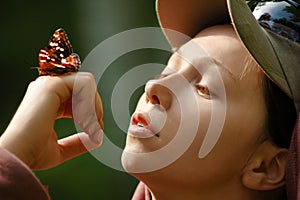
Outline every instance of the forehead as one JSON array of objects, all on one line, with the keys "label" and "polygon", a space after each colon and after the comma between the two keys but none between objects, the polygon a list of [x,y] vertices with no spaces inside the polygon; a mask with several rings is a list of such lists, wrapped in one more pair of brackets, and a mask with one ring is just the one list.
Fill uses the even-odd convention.
[{"label": "forehead", "polygon": [[238,77],[242,72],[244,70],[246,58],[249,58],[250,54],[248,53],[243,45],[235,33],[231,25],[223,25],[221,26],[217,26],[206,29],[200,32],[193,40],[205,50],[209,56],[213,57],[216,61],[220,63],[229,71],[235,76],[233,77]]},{"label": "forehead", "polygon": [[[193,39],[181,47],[170,59],[171,66],[175,66],[175,70],[177,71],[176,67],[179,64],[183,64],[186,62],[196,67],[201,65],[201,63],[205,63],[205,61],[209,60],[215,63],[222,68],[226,69],[222,71],[228,71],[233,77],[238,79],[244,75],[245,71],[256,71],[253,75],[257,77],[257,71],[259,71],[261,71],[256,63],[250,54],[237,36],[232,26],[230,25],[219,25],[221,26],[216,26],[205,29],[197,34]],[[248,70],[250,69],[257,69],[255,70]],[[176,65],[171,64],[176,63]],[[247,75],[251,75],[251,73]]]}]

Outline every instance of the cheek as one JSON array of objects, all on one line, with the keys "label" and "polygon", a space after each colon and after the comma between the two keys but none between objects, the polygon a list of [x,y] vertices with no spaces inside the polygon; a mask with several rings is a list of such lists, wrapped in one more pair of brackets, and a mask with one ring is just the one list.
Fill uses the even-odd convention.
[{"label": "cheek", "polygon": [[[224,101],[214,100],[204,100],[200,98],[199,109],[198,113],[199,117],[198,126],[197,137],[194,142],[198,149],[197,155],[199,159],[202,159],[209,155],[211,151],[213,151],[215,147],[220,139],[223,133],[224,123],[226,119],[226,107]],[[195,119],[190,119],[193,120],[195,123]]]},{"label": "cheek", "polygon": [[[226,113],[214,113],[214,106],[202,102],[200,105],[199,112],[200,117],[198,123],[198,129],[197,134],[190,148],[189,155],[187,156],[196,156],[200,159],[208,157],[216,157],[221,162],[232,162],[232,160],[241,160],[240,164],[245,162],[248,156],[255,148],[259,139],[263,133],[264,116],[263,109],[264,108],[252,109],[241,107],[236,104],[233,106],[227,106]],[[216,120],[214,114],[219,115],[220,119]],[[206,152],[205,156],[201,157],[201,152]],[[190,121],[196,123],[196,122],[192,117]],[[220,123],[223,119],[225,123]]]},{"label": "cheek", "polygon": [[[172,137],[173,137],[177,134],[182,134],[181,143],[178,148],[185,149],[187,146],[187,151],[184,150],[182,153],[182,159],[188,158],[190,160],[196,160],[196,161],[200,160],[199,153],[202,147],[204,139],[208,134],[208,128],[211,123],[211,106],[209,101],[205,102],[201,101],[198,106],[191,109],[183,115],[178,115],[177,122],[175,123],[170,123],[169,129],[173,129]],[[217,143],[218,138],[211,134],[209,138],[213,138]],[[169,140],[173,139],[173,138],[169,138]]]},{"label": "cheek", "polygon": [[233,104],[229,105],[227,115],[226,122],[228,131],[232,132],[231,137],[239,138],[243,141],[247,142],[249,140],[253,140],[260,137],[264,134],[264,130],[265,118],[266,112],[263,99],[259,98],[254,98],[249,97],[247,100],[243,99],[233,105]]},{"label": "cheek", "polygon": [[167,117],[164,125],[161,131],[161,135],[160,142],[161,140],[161,145],[164,146],[171,142],[175,137],[177,134],[181,134],[179,132],[182,125],[181,120],[181,111],[178,102],[179,101],[173,100],[172,104],[170,108],[167,112]]},{"label": "cheek", "polygon": [[219,142],[215,149],[216,153],[219,157],[227,157],[225,161],[230,163],[232,160],[236,160],[235,165],[239,169],[246,163],[248,158],[256,148],[260,138],[262,138],[263,132],[264,116],[262,111],[254,109],[243,109],[237,105],[230,107],[228,107],[227,112],[226,120],[223,129]]},{"label": "cheek", "polygon": [[[196,148],[198,152],[194,154],[197,156],[204,138],[206,136],[208,127],[211,121],[211,103],[207,100],[196,100],[197,104],[191,103],[190,104],[186,103],[179,102],[176,98],[174,98],[171,106],[168,111],[167,118],[163,131],[165,135],[162,134],[163,140],[167,143],[174,139],[177,140],[179,137],[181,141],[183,146],[188,146],[188,148]],[[192,96],[194,99],[195,101],[195,96]],[[185,98],[191,98],[190,96]]]},{"label": "cheek", "polygon": [[210,140],[214,142],[211,143],[216,143],[213,141],[217,141],[218,139],[219,138],[215,134],[208,131],[210,124],[212,123],[211,118],[212,115],[211,106],[210,104],[202,104],[198,111],[199,119],[198,121],[195,121],[195,119],[190,119],[192,123],[197,123],[198,125],[197,134],[194,143],[196,146],[198,153],[197,151],[197,156],[199,156],[198,154],[204,143],[204,139],[206,138],[210,138]]}]

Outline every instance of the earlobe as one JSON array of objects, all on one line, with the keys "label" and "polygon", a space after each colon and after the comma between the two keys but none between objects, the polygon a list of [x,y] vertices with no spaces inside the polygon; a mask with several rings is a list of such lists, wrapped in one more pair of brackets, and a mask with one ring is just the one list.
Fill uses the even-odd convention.
[{"label": "earlobe", "polygon": [[244,186],[250,189],[257,190],[271,190],[276,189],[284,185],[285,170],[287,154],[287,149],[278,147],[273,144],[269,141],[264,141],[258,148],[252,156],[244,169],[242,176],[242,182]]}]

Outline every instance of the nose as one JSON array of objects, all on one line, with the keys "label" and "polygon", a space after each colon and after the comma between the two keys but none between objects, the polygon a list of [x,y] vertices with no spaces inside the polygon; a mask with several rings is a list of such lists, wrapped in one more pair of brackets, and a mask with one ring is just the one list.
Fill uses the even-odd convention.
[{"label": "nose", "polygon": [[171,104],[172,100],[172,94],[170,90],[163,82],[162,79],[158,79],[160,80],[154,80],[148,81],[145,87],[146,99],[147,104],[149,102],[152,104],[158,104],[162,106],[165,110],[168,110]]}]

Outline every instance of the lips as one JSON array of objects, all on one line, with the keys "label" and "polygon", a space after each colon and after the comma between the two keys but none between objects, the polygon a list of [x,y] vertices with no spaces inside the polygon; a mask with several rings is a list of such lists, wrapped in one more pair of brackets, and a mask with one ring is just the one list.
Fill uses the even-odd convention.
[{"label": "lips", "polygon": [[148,115],[145,113],[137,112],[135,113],[134,113],[131,119],[131,122],[128,132],[131,136],[139,138],[147,138],[155,136],[159,137],[157,136],[159,135],[155,133],[150,126],[150,119]]},{"label": "lips", "polygon": [[141,113],[135,113],[132,118],[132,124],[135,125],[139,126],[140,127],[145,127],[149,125],[149,124],[145,116]]}]

